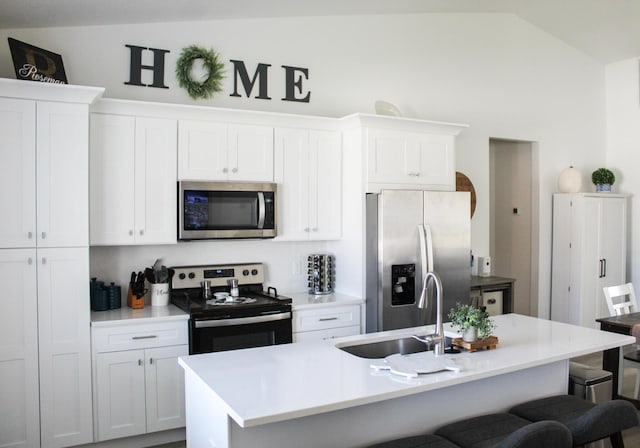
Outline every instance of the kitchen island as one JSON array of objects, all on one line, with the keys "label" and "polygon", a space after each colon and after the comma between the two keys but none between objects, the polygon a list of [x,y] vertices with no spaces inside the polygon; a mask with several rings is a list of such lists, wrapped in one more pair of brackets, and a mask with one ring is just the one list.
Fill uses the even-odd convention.
[{"label": "kitchen island", "polygon": [[[293,447],[354,447],[432,430],[448,422],[475,415],[506,410],[513,404],[540,397],[567,392],[570,358],[633,343],[632,337],[514,314],[495,316],[498,349],[451,355],[462,369],[459,373],[449,371],[427,374],[412,379],[370,368],[371,364],[381,362],[354,356],[336,347],[401,337],[405,335],[431,333],[432,326],[404,329],[324,341],[291,344],[182,357],[178,360],[185,370],[187,421],[187,441],[189,447]],[[432,352],[425,352],[423,356],[433,356]]]}]

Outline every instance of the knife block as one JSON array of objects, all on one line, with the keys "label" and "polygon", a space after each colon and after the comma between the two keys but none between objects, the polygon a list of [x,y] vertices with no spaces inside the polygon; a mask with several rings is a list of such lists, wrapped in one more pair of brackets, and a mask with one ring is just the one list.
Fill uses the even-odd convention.
[{"label": "knife block", "polygon": [[144,308],[144,295],[140,296],[142,297],[137,297],[136,295],[132,293],[131,287],[129,287],[127,298],[127,303],[130,308],[135,309],[139,309]]}]

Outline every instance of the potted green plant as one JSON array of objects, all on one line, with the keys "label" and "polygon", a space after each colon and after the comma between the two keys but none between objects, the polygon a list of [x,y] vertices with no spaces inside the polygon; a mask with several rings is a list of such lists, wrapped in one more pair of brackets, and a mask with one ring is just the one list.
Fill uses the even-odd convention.
[{"label": "potted green plant", "polygon": [[606,168],[599,168],[592,173],[592,181],[596,186],[596,191],[603,192],[607,192],[611,191],[611,187],[615,181],[615,177],[614,173],[610,170]]},{"label": "potted green plant", "polygon": [[470,305],[458,303],[456,307],[451,309],[448,315],[451,320],[452,327],[459,329],[462,334],[463,340],[470,342],[478,340],[483,340],[490,336],[495,327],[495,323],[490,318],[487,312]]}]

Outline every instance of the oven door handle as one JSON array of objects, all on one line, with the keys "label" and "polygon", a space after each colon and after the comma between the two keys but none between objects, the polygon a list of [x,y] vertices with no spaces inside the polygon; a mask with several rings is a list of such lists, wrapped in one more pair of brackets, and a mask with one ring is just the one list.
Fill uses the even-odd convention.
[{"label": "oven door handle", "polygon": [[228,326],[233,326],[268,322],[289,319],[291,318],[291,312],[284,312],[286,313],[271,314],[241,318],[219,319],[210,319],[194,320],[194,324],[195,328],[204,328]]}]

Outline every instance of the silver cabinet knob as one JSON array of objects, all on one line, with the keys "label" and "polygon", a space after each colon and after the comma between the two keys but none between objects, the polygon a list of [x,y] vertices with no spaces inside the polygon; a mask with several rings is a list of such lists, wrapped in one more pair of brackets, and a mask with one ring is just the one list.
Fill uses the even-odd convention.
[{"label": "silver cabinet knob", "polygon": [[236,167],[235,166],[232,170],[233,173],[237,173],[238,172],[238,168]]},{"label": "silver cabinet knob", "polygon": [[223,174],[224,173],[228,173],[228,167],[227,169],[226,167],[222,169]]},{"label": "silver cabinet knob", "polygon": [[131,228],[128,233],[130,235],[128,236],[133,236],[134,232]]},{"label": "silver cabinet knob", "polygon": [[27,235],[28,239],[31,240],[33,238],[33,234],[30,230]]},{"label": "silver cabinet knob", "polygon": [[46,238],[46,232],[42,232],[41,236],[43,240],[44,239]]},{"label": "silver cabinet knob", "polygon": [[142,228],[139,232],[139,233],[142,237],[144,235],[144,231]]}]

